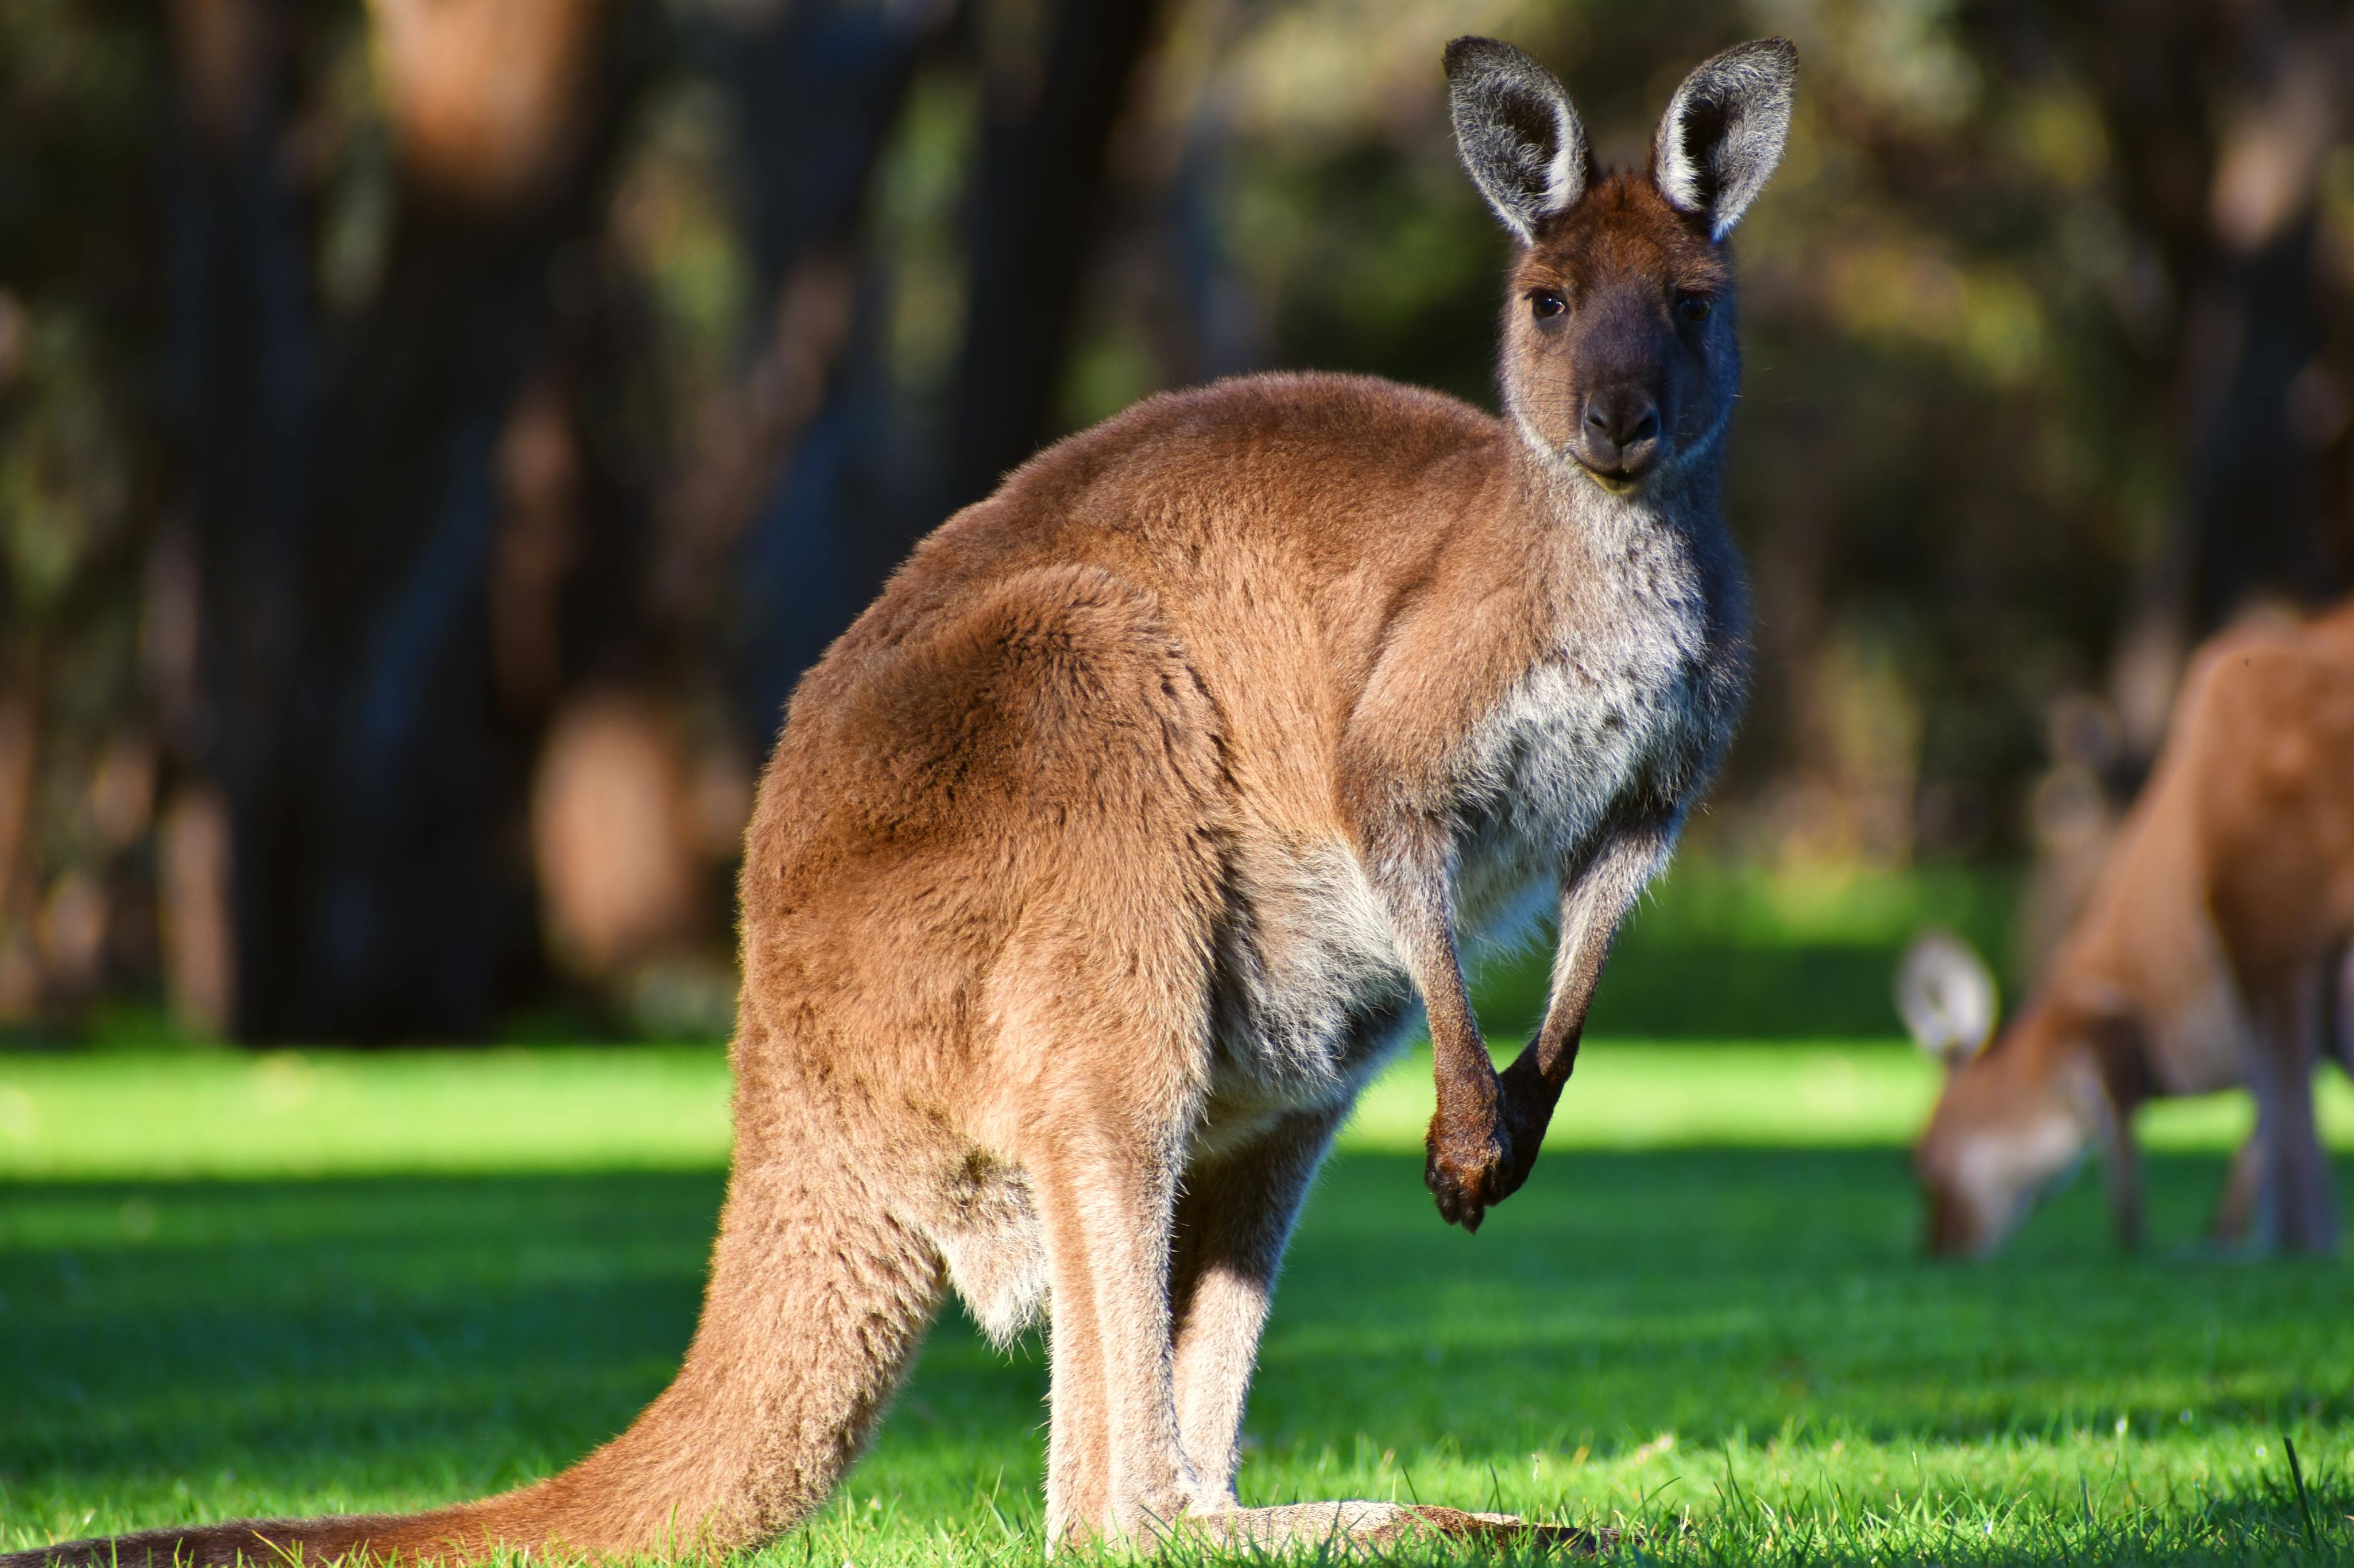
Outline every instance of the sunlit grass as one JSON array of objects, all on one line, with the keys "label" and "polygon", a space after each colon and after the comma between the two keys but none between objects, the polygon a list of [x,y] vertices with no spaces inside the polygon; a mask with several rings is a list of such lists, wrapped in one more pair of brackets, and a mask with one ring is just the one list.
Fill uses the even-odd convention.
[{"label": "sunlit grass", "polygon": [[[1686,1147],[1899,1147],[1915,1139],[1936,1096],[1942,1072],[1912,1048],[1893,1043],[1736,1044],[1599,1041],[1585,1046],[1547,1140],[1548,1149],[1645,1150]],[[1342,1147],[1398,1153],[1419,1151],[1432,1106],[1430,1078],[1419,1058],[1380,1079],[1363,1097]],[[2155,1150],[2212,1151],[2234,1149],[2253,1126],[2253,1104],[2243,1093],[2151,1105],[2143,1111],[2137,1128],[2145,1146]],[[2340,1149],[2354,1150],[2354,1086],[2336,1072],[2325,1072],[2317,1083],[2324,1136]]]},{"label": "sunlit grass", "polygon": [[[1412,1058],[1375,1088],[1310,1206],[1287,1272],[1247,1423],[1246,1499],[1415,1498],[1635,1527],[1630,1562],[2354,1562],[2354,1276],[2337,1263],[2218,1259],[2193,1242],[2244,1115],[2225,1100],[2187,1108],[2152,1138],[2152,1250],[2126,1259],[2108,1246],[2094,1183],[2077,1181],[1991,1266],[1927,1264],[1903,1154],[1935,1076],[1902,1046],[1599,1044],[1589,1046],[1546,1161],[1475,1238],[1440,1225],[1419,1182],[1427,1064]],[[544,1475],[612,1433],[667,1379],[692,1326],[724,1160],[726,1072],[715,1049],[0,1058],[0,1549],[92,1531],[245,1514],[422,1506]],[[777,1564],[1037,1561],[1044,1361],[1035,1342],[1001,1356],[949,1309],[870,1458],[816,1523],[763,1554]],[[2333,1139],[2354,1148],[2348,1093],[2327,1085]],[[2298,1502],[2283,1439],[2297,1443],[2307,1494]]]},{"label": "sunlit grass", "polygon": [[[376,1174],[709,1169],[726,1160],[728,1077],[718,1046],[504,1048],[460,1055],[438,1052],[112,1053],[98,1055],[0,1055],[0,1180],[246,1178]],[[1895,1147],[1914,1139],[1936,1093],[1938,1070],[1897,1042],[1751,1044],[1605,1040],[1587,1044],[1549,1139],[1549,1148],[1637,1150],[1686,1147]],[[1415,1055],[1373,1086],[1342,1139],[1343,1149],[1394,1153],[1419,1150],[1431,1104],[1426,1055]],[[2247,1096],[2230,1094],[2150,1107],[2140,1128],[2150,1149],[2212,1152],[2235,1146],[2253,1123]],[[2354,1090],[2334,1071],[2318,1081],[2324,1132],[2340,1147],[2354,1148]]]},{"label": "sunlit grass", "polygon": [[372,1052],[111,1052],[90,1055],[0,1055],[0,1179],[287,1177],[402,1172],[708,1169],[725,1163],[728,1148],[728,1075],[723,1048],[701,1045]]}]

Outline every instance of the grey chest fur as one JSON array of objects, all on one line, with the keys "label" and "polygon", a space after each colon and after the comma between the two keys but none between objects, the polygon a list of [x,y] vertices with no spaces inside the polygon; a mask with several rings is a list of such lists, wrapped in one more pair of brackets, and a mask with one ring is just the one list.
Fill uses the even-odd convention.
[{"label": "grey chest fur", "polygon": [[1559,586],[1560,622],[1550,634],[1551,648],[1467,736],[1462,760],[1457,895],[1458,921],[1467,937],[1511,940],[1548,901],[1563,867],[1581,863],[1617,827],[1646,820],[1673,832],[1686,803],[1712,769],[1734,722],[1741,659],[1738,585],[1714,553],[1717,538],[1631,512],[1607,518],[1608,529],[1562,569],[1575,575]]}]

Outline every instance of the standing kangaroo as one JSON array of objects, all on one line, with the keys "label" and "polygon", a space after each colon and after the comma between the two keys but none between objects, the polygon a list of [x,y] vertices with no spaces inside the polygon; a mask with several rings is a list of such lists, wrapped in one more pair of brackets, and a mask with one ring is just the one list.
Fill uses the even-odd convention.
[{"label": "standing kangaroo", "polygon": [[[819,1507],[862,1449],[949,1284],[999,1340],[1044,1315],[1052,1357],[1045,1515],[1050,1540],[1159,1536],[1189,1518],[1225,1539],[1396,1533],[1406,1510],[1366,1503],[1241,1510],[1235,1488],[1239,1423],[1278,1262],[1309,1181],[1360,1090],[1400,1046],[1420,997],[1436,1049],[1426,1177],[1445,1219],[1469,1228],[1523,1183],[1572,1066],[1589,1000],[1621,914],[1665,860],[1734,728],[1744,686],[1744,586],[1718,500],[1739,366],[1727,236],[1780,158],[1796,54],[1781,40],[1744,44],[1702,64],[1675,92],[1643,173],[1601,173],[1560,83],[1517,49],[1468,37],[1446,50],[1457,139],[1469,171],[1516,242],[1501,323],[1502,419],[1434,394],[1356,376],[1263,376],[1155,398],[1046,450],[929,536],[797,688],[747,836],[733,1171],[700,1325],[677,1379],[626,1432],[569,1470],[519,1491],[420,1515],[240,1523],[54,1547],[5,1561],[220,1563],[259,1546],[477,1561],[498,1547],[601,1555],[733,1549],[776,1535]],[[1458,938],[1526,922],[1552,893],[1561,935],[1546,1019],[1532,1044],[1500,1075],[1469,1003]]]},{"label": "standing kangaroo", "polygon": [[2247,1086],[2257,1099],[2258,1128],[2236,1160],[2214,1224],[2219,1239],[2236,1240],[2261,1209],[2265,1242],[2314,1252],[2334,1245],[2337,1224],[2329,1164],[2316,1127],[2311,1075],[2325,1054],[2354,1072],[2354,604],[2298,630],[2259,628],[2218,636],[2201,650],[2185,682],[2158,766],[2110,848],[2087,905],[2057,950],[2038,995],[1991,1046],[1995,993],[1983,964],[1949,936],[1918,941],[1899,973],[1899,1004],[1917,1041],[1953,1067],[1915,1158],[1930,1202],[1930,1245],[1942,1253],[1988,1253],[1999,1245],[2033,1201],[2096,1140],[2105,1151],[2114,1225],[2127,1246],[2140,1235],[2141,1186],[2130,1118],[2145,1100]]}]

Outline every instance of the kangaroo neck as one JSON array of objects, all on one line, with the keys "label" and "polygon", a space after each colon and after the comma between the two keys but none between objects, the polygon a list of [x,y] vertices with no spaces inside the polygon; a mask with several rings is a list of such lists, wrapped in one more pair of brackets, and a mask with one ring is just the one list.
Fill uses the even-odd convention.
[{"label": "kangaroo neck", "polygon": [[1712,599],[1726,590],[1738,597],[1739,562],[1722,510],[1723,443],[1716,440],[1629,487],[1609,487],[1564,454],[1540,450],[1524,431],[1517,431],[1511,449],[1517,489],[1534,523],[1559,546],[1553,553],[1588,590],[1616,583],[1630,583],[1623,567],[1647,562],[1659,567],[1678,562],[1696,578],[1692,585]]}]

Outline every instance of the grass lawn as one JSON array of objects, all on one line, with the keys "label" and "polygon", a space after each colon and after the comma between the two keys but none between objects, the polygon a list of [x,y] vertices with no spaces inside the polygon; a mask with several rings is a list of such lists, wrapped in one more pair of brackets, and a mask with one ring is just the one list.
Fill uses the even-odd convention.
[{"label": "grass lawn", "polygon": [[[1926,1264],[1902,1151],[1935,1086],[1930,1069],[1896,1044],[1592,1044],[1537,1176],[1473,1238],[1440,1225],[1419,1180],[1426,1064],[1411,1060],[1374,1091],[1311,1202],[1292,1254],[1249,1414],[1246,1499],[1393,1495],[1638,1527],[1626,1562],[2354,1561],[2354,1272],[2342,1263],[2221,1260],[2191,1245],[2246,1110],[2227,1100],[2171,1108],[2150,1124],[2153,1250],[2122,1259],[2107,1245],[2094,1182],[2078,1181],[1991,1266]],[[620,1048],[370,1055],[96,1054],[0,1056],[0,1549],[94,1531],[230,1515],[419,1507],[544,1475],[619,1428],[666,1379],[691,1330],[726,1152],[724,1064],[712,1049]],[[950,1308],[871,1456],[817,1523],[763,1553],[779,1564],[1037,1560],[1044,1366],[1037,1346],[1000,1357]],[[2354,1094],[2332,1078],[2326,1105],[2333,1144],[2354,1151]],[[2300,1499],[2284,1439],[2303,1460]]]}]

